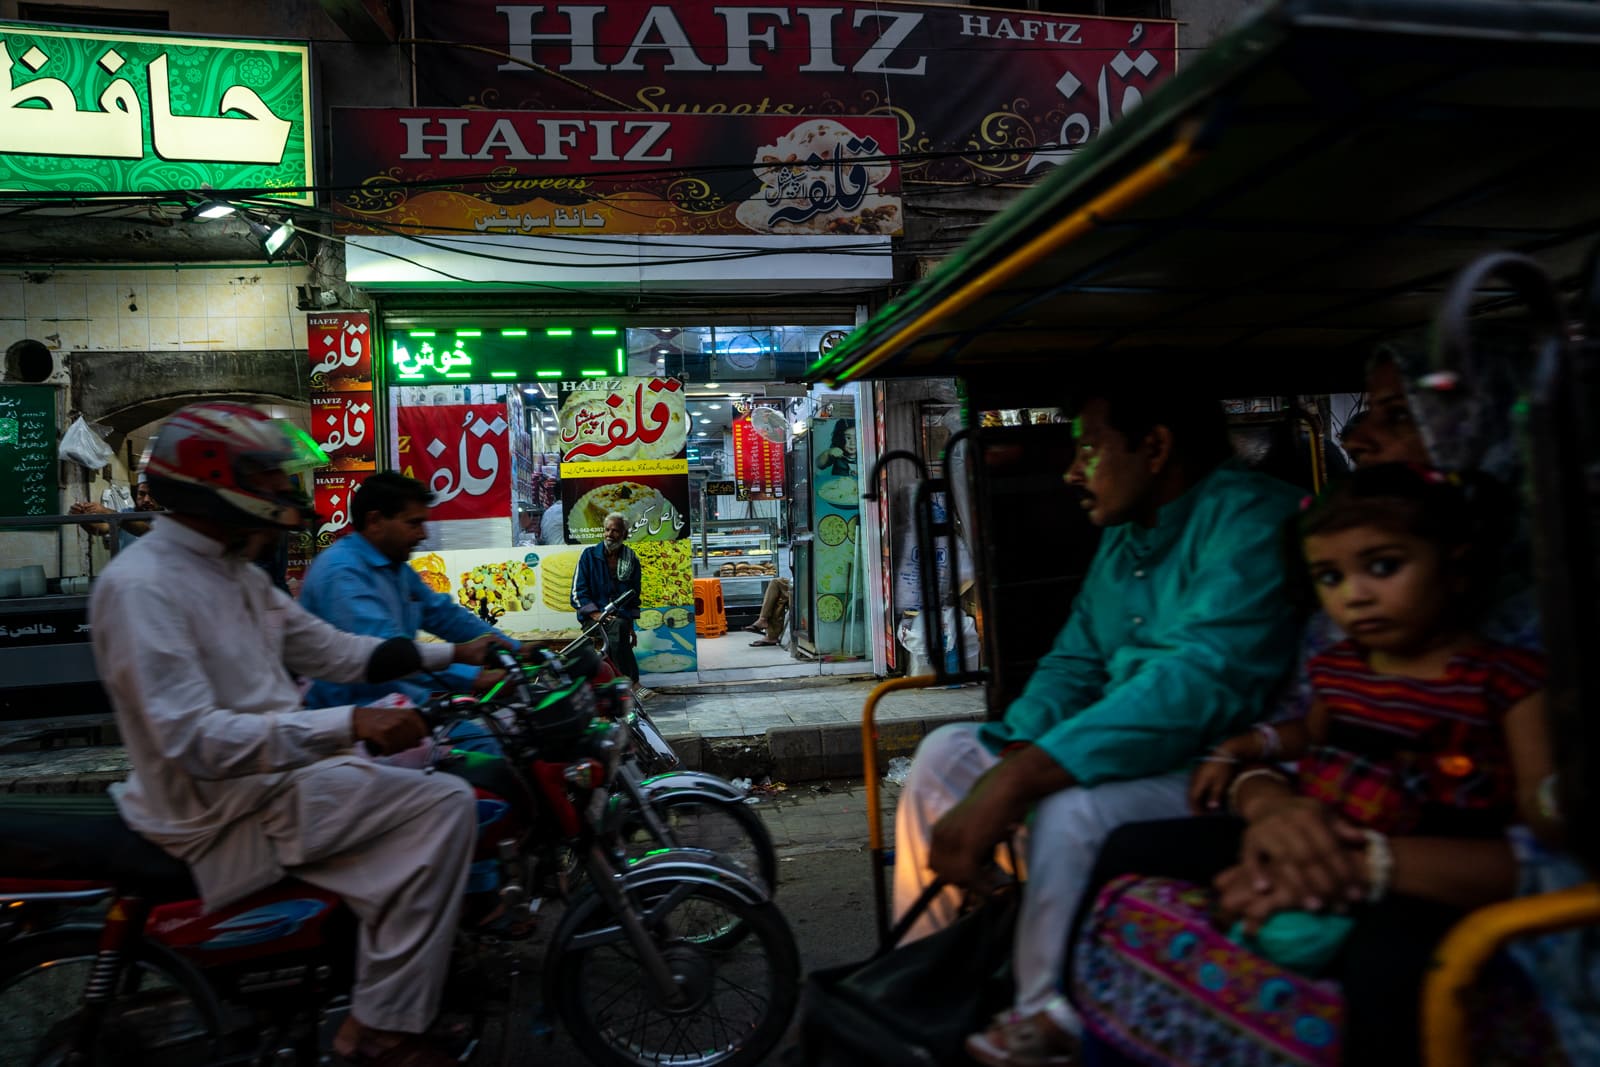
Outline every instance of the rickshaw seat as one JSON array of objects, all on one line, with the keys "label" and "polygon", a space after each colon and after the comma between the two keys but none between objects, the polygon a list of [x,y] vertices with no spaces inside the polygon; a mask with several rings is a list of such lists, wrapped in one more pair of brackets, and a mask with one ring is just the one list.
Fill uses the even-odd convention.
[{"label": "rickshaw seat", "polygon": [[1519,938],[1552,933],[1600,923],[1600,885],[1592,882],[1566,889],[1502,902],[1475,910],[1455,926],[1435,952],[1435,966],[1426,979],[1423,998],[1423,1031],[1426,1067],[1468,1067],[1473,1061],[1465,997],[1485,963],[1506,943]]}]

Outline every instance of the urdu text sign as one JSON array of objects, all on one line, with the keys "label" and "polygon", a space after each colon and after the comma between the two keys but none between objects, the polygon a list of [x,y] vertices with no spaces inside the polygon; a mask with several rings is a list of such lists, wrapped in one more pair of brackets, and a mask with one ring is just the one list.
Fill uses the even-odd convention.
[{"label": "urdu text sign", "polygon": [[309,50],[307,45],[81,32],[0,23],[0,189],[121,194],[201,188],[266,190],[289,203],[311,204],[314,179],[309,131],[311,114]]}]

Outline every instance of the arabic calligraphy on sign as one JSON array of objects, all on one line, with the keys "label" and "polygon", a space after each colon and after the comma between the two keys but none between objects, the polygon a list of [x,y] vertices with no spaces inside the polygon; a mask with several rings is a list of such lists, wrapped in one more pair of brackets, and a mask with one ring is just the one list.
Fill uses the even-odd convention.
[{"label": "arabic calligraphy on sign", "polygon": [[307,316],[310,383],[313,389],[330,391],[370,389],[372,378],[370,316],[365,312],[339,312],[327,314],[312,314]]},{"label": "arabic calligraphy on sign", "polygon": [[315,549],[322,549],[349,532],[352,528],[350,506],[352,494],[359,485],[363,476],[318,469],[314,474],[314,504],[318,517],[315,540]]},{"label": "arabic calligraphy on sign", "polygon": [[371,391],[317,394],[312,397],[311,425],[313,437],[338,470],[376,470],[376,438]]},{"label": "arabic calligraphy on sign", "polygon": [[425,483],[435,495],[431,518],[440,521],[510,517],[510,481],[509,426],[503,406],[491,404],[467,405],[409,406],[397,408],[398,451],[402,472]]},{"label": "arabic calligraphy on sign", "polygon": [[[309,78],[306,46],[133,35],[70,33],[31,26],[0,26],[0,152],[5,153],[8,186],[96,191],[251,184],[299,189],[313,183],[306,143]],[[102,166],[61,168],[48,163],[62,158],[103,159]],[[158,159],[164,168],[156,175],[140,165]],[[281,198],[309,203],[309,193],[288,193]]]},{"label": "arabic calligraphy on sign", "polygon": [[593,382],[579,381],[569,392],[564,385],[559,418],[559,438],[564,462],[602,462],[668,459],[684,456],[688,424],[681,382],[670,378],[617,378]]}]

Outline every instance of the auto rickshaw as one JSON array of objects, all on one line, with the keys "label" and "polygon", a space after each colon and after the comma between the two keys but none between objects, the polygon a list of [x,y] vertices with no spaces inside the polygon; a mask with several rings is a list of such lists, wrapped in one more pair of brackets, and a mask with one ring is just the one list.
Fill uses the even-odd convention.
[{"label": "auto rickshaw", "polygon": [[[1360,392],[1363,364],[1381,341],[1431,329],[1435,386],[1467,392],[1489,359],[1512,359],[1519,385],[1543,629],[1551,666],[1549,696],[1570,847],[1591,873],[1600,870],[1600,796],[1589,768],[1600,756],[1593,706],[1600,697],[1600,663],[1591,651],[1597,630],[1600,475],[1594,367],[1600,354],[1600,180],[1600,5],[1504,0],[1284,0],[1257,15],[1191,61],[1136,109],[1019,198],[937,268],[879,311],[811,369],[811,379],[832,382],[930,376],[961,378],[970,412],[1028,407],[1065,392],[1077,373],[1102,362],[1138,363],[1152,375],[1201,367],[1219,398]],[[1071,457],[1070,428],[1060,424],[977,427],[972,417],[948,454],[966,449],[972,505],[962,517],[977,566],[982,649],[921,677],[887,680],[867,699],[862,728],[880,926],[888,928],[874,710],[888,693],[981,679],[991,716],[1009,705],[1066,615],[1095,543],[1059,476]],[[1462,999],[1484,961],[1511,938],[1600,922],[1600,890],[1592,883],[1560,894],[1522,898],[1473,913],[1443,944],[1423,1000],[1426,1057],[1436,1067],[1471,1063]],[[1295,416],[1289,435],[1311,488],[1328,475],[1328,429]],[[1018,526],[1000,519],[1021,515],[1052,524],[1061,542],[1050,567],[1018,549]],[[954,531],[927,503],[950,486],[936,479],[917,486],[913,515],[923,550]],[[1485,322],[1523,339],[1489,353],[1475,338]],[[945,648],[940,611],[923,611],[928,649]],[[867,490],[884,488],[886,455]]]}]

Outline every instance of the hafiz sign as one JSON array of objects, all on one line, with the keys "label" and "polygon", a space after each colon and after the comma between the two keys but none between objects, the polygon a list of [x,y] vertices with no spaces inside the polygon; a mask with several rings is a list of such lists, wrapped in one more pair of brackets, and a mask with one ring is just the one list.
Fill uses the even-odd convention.
[{"label": "hafiz sign", "polygon": [[314,178],[307,134],[311,112],[309,59],[306,45],[70,31],[0,23],[0,189],[124,193],[201,187],[287,190],[271,194],[291,203],[310,204]]}]

